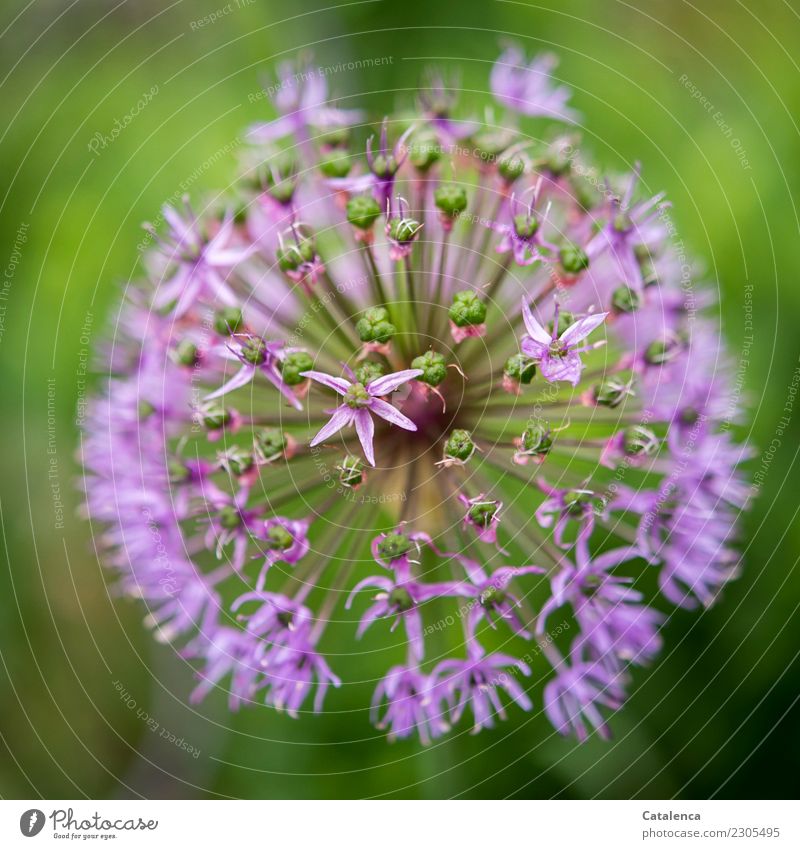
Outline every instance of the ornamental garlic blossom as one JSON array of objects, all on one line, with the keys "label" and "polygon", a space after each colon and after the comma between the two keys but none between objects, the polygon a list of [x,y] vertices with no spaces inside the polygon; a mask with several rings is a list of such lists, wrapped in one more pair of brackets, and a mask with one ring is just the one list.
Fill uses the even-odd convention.
[{"label": "ornamental garlic blossom", "polygon": [[[451,731],[480,731],[523,712],[542,713],[561,734],[608,737],[642,666],[657,661],[669,606],[711,606],[740,571],[735,528],[750,491],[741,468],[750,451],[735,439],[741,404],[714,315],[712,289],[686,277],[687,262],[664,196],[648,189],[637,166],[602,179],[576,155],[581,139],[558,122],[577,120],[567,87],[553,82],[554,57],[526,57],[511,46],[491,71],[491,91],[509,126],[486,126],[472,118],[484,111],[475,100],[463,116],[442,72],[431,71],[414,112],[371,116],[328,103],[327,84],[312,67],[282,65],[275,90],[278,115],[251,128],[231,200],[168,206],[142,274],[120,305],[102,387],[88,404],[82,450],[86,512],[98,527],[97,546],[121,590],[144,606],[145,625],[195,667],[198,682],[189,699],[226,698],[231,710],[262,705],[309,721],[364,671],[347,656],[361,650],[385,661],[374,687],[371,720],[393,740],[431,741]],[[523,124],[529,116],[557,123],[527,136]]]}]

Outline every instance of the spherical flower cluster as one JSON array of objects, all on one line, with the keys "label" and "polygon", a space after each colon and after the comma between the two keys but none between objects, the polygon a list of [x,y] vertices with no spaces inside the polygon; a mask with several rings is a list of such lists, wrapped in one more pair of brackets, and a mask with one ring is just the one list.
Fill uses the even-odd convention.
[{"label": "spherical flower cluster", "polygon": [[[645,191],[639,172],[601,177],[583,153],[568,89],[554,84],[552,56],[529,61],[512,47],[496,62],[490,81],[502,127],[456,117],[455,92],[435,73],[423,85],[416,111],[385,119],[374,136],[361,113],[327,102],[326,82],[311,69],[282,68],[277,119],[251,128],[234,191],[193,207],[188,200],[163,207],[161,227],[149,227],[145,277],[124,299],[102,362],[109,377],[90,405],[82,448],[87,515],[100,524],[97,543],[126,593],[143,601],[155,638],[171,643],[197,670],[193,701],[223,688],[232,707],[263,702],[293,716],[323,709],[324,696],[349,673],[340,641],[327,649],[330,621],[353,621],[352,636],[364,647],[380,627],[394,633],[395,648],[374,691],[373,720],[393,738],[417,735],[425,743],[467,718],[473,731],[492,726],[510,710],[542,710],[560,733],[608,735],[608,714],[622,707],[635,668],[657,657],[666,606],[710,605],[738,569],[734,524],[749,491],[738,468],[748,452],[732,438],[730,370],[705,289],[696,289],[663,196]],[[533,137],[522,132],[520,115],[543,122]]]}]

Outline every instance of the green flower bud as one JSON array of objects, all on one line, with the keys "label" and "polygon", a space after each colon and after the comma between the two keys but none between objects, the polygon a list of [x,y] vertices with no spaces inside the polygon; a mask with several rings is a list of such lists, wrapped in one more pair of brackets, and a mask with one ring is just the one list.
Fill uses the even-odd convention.
[{"label": "green flower bud", "polygon": [[284,271],[295,271],[303,264],[312,262],[316,255],[316,250],[313,238],[307,237],[298,240],[278,249],[276,255],[279,268]]},{"label": "green flower bud", "polygon": [[246,451],[237,445],[233,445],[225,451],[218,454],[217,459],[220,468],[226,470],[231,474],[237,476],[244,474],[252,468],[254,464],[254,459],[251,453]]},{"label": "green flower bud", "polygon": [[481,528],[485,529],[490,527],[498,511],[498,506],[497,502],[489,501],[477,503],[471,506],[467,514],[469,521]]},{"label": "green flower bud", "polygon": [[632,229],[634,225],[633,222],[628,214],[623,212],[616,214],[612,221],[612,228],[617,232],[624,233]]},{"label": "green flower bud", "polygon": [[345,178],[349,173],[352,166],[352,158],[345,150],[333,150],[322,154],[319,164],[320,169],[323,175],[330,178]]},{"label": "green flower bud", "polygon": [[585,490],[571,490],[565,494],[564,499],[566,508],[568,513],[573,516],[578,516],[582,515],[586,506],[591,504],[593,499],[593,493]]},{"label": "green flower bud", "polygon": [[502,157],[498,162],[498,172],[502,179],[509,185],[513,183],[525,173],[526,165],[524,160],[518,155]]},{"label": "green flower bud", "polygon": [[371,397],[364,386],[360,382],[351,384],[343,398],[344,405],[345,404],[353,409],[359,409],[364,407],[368,404]]},{"label": "green flower bud", "polygon": [[254,443],[256,450],[265,461],[276,457],[283,453],[287,446],[288,442],[285,434],[277,428],[269,427],[261,430],[256,433],[254,437]]},{"label": "green flower bud", "polygon": [[245,340],[240,353],[240,357],[246,362],[254,366],[260,366],[267,360],[267,343],[261,337],[255,336],[250,336]]},{"label": "green flower bud", "polygon": [[399,612],[404,612],[414,608],[414,602],[408,590],[404,587],[396,586],[389,593],[387,601],[390,607]]},{"label": "green flower bud", "polygon": [[422,173],[426,172],[441,158],[440,150],[435,138],[434,136],[416,142],[411,149],[409,156],[411,163],[415,169]]},{"label": "green flower bud", "polygon": [[625,428],[623,439],[623,444],[624,452],[630,456],[640,456],[644,455],[649,456],[656,452],[660,443],[654,432],[646,427],[637,425]]},{"label": "green flower bud", "polygon": [[388,311],[383,307],[374,307],[366,310],[364,314],[356,324],[356,330],[362,342],[377,342],[381,344],[387,343],[397,331],[396,327],[388,320],[389,316]]},{"label": "green flower bud", "polygon": [[519,353],[510,357],[506,362],[504,369],[504,374],[513,380],[525,385],[529,385],[536,373],[536,366],[534,361],[523,354]]},{"label": "green flower bud", "polygon": [[350,224],[357,228],[365,231],[370,229],[381,214],[381,210],[377,201],[371,195],[361,195],[350,198],[347,203],[346,210],[347,218]]},{"label": "green flower bud", "polygon": [[445,457],[465,462],[471,457],[475,450],[475,445],[472,439],[469,431],[462,429],[456,429],[451,432],[446,442],[444,451]]},{"label": "green flower bud", "polygon": [[476,326],[484,323],[487,310],[486,305],[480,300],[475,292],[471,290],[464,290],[455,294],[452,305],[449,310],[449,318],[457,327]]},{"label": "green flower bud", "polygon": [[230,505],[225,505],[220,510],[218,515],[221,527],[228,530],[232,530],[238,528],[242,523],[242,519],[238,509]]},{"label": "green flower bud", "polygon": [[306,378],[302,377],[301,373],[313,369],[313,361],[310,355],[304,351],[296,351],[286,355],[281,366],[281,373],[284,383],[290,386],[295,386],[304,382]]},{"label": "green flower bud", "polygon": [[437,209],[449,218],[455,218],[467,208],[467,197],[466,192],[462,186],[454,183],[447,183],[439,185],[434,193],[434,199]]},{"label": "green flower bud", "polygon": [[616,313],[632,313],[639,309],[643,303],[643,299],[640,294],[626,285],[622,285],[614,290],[612,297],[612,310]]},{"label": "green flower bud", "polygon": [[630,381],[625,381],[618,377],[610,377],[593,387],[592,393],[596,404],[611,408],[615,408],[620,405],[625,398],[633,393]]},{"label": "green flower bud", "polygon": [[141,399],[138,403],[137,408],[138,417],[142,422],[155,413],[155,408],[148,400]]},{"label": "green flower bud", "polygon": [[244,325],[244,321],[242,312],[239,308],[231,307],[227,307],[215,313],[214,318],[214,329],[219,335],[226,336],[237,333]]},{"label": "green flower bud", "polygon": [[377,548],[380,558],[387,561],[392,561],[401,558],[410,551],[413,546],[413,542],[408,536],[397,533],[389,533],[378,544]]},{"label": "green flower bud", "polygon": [[560,263],[564,271],[569,274],[575,275],[585,270],[589,265],[589,259],[585,252],[578,246],[573,244],[567,245],[560,249],[559,254]]},{"label": "green flower bud", "polygon": [[493,162],[508,148],[513,140],[511,134],[503,130],[487,130],[476,135],[474,140],[475,146],[475,152],[484,162]]},{"label": "green flower bud", "polygon": [[207,430],[214,431],[221,429],[231,422],[231,413],[221,407],[213,406],[203,411],[201,418],[202,424]]},{"label": "green flower bud", "polygon": [[355,371],[357,382],[365,385],[385,374],[385,367],[380,363],[372,361],[366,361],[359,367]]},{"label": "green flower bud", "polygon": [[533,237],[539,228],[540,224],[539,220],[534,215],[521,214],[514,216],[513,220],[515,232],[519,238],[528,240]]},{"label": "green flower bud", "polygon": [[389,223],[389,237],[400,244],[407,244],[413,241],[417,237],[422,226],[419,222],[411,218],[392,218]]},{"label": "green flower bud", "polygon": [[668,363],[680,354],[682,348],[680,340],[674,338],[654,341],[648,346],[645,352],[645,361],[651,365],[662,365]]},{"label": "green flower bud", "polygon": [[169,482],[173,484],[179,484],[185,482],[190,478],[191,474],[190,470],[183,461],[175,457],[169,459],[167,465]]},{"label": "green flower bud", "polygon": [[347,145],[350,137],[350,130],[346,125],[325,130],[318,135],[318,142],[323,146],[333,148],[341,147]]},{"label": "green flower bud", "polygon": [[294,542],[293,537],[287,529],[281,525],[273,525],[268,529],[265,542],[268,549],[284,551],[290,549]]},{"label": "green flower bud", "polygon": [[507,599],[507,592],[500,588],[493,585],[491,585],[481,592],[479,601],[484,608],[491,609],[503,604]]},{"label": "green flower bud", "polygon": [[359,458],[352,455],[348,455],[337,468],[339,472],[339,481],[341,485],[347,488],[355,488],[363,482],[364,478],[363,467]]},{"label": "green flower bud", "polygon": [[447,370],[445,357],[440,353],[430,350],[413,359],[411,363],[411,369],[423,369],[423,374],[416,378],[421,382],[429,385],[435,387],[441,384],[445,379]]},{"label": "green flower bud", "polygon": [[540,456],[547,455],[551,450],[553,443],[552,433],[549,426],[541,423],[532,426],[528,428],[523,432],[521,440],[521,448],[524,453]]},{"label": "green flower bud", "polygon": [[199,349],[190,339],[184,339],[179,342],[174,351],[173,357],[176,363],[182,366],[189,367],[195,366],[199,361]]}]

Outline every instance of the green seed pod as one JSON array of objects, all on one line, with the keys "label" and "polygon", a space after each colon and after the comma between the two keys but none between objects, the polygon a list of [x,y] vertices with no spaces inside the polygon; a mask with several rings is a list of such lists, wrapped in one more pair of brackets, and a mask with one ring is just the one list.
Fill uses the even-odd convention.
[{"label": "green seed pod", "polygon": [[273,525],[267,531],[265,543],[267,548],[271,550],[277,550],[284,551],[288,549],[293,545],[294,541],[293,537],[287,529],[281,525]]},{"label": "green seed pod", "polygon": [[622,285],[615,289],[612,295],[612,310],[618,314],[625,314],[634,312],[642,306],[643,302],[642,296],[636,291],[625,285]]},{"label": "green seed pod", "polygon": [[372,361],[365,361],[362,365],[355,370],[356,378],[357,382],[365,385],[385,374],[385,367],[380,363]]},{"label": "green seed pod", "polygon": [[462,186],[454,183],[447,183],[439,186],[434,193],[434,199],[436,207],[444,216],[454,219],[467,208],[467,197],[466,192]]},{"label": "green seed pod", "polygon": [[276,457],[283,453],[287,447],[288,441],[285,434],[278,428],[270,427],[262,429],[255,434],[254,439],[254,443],[256,450],[265,461]]},{"label": "green seed pod", "polygon": [[532,381],[536,373],[536,366],[533,360],[522,354],[518,353],[510,357],[506,362],[504,369],[504,374],[511,379],[525,385],[529,385]]},{"label": "green seed pod", "polygon": [[625,429],[623,437],[623,448],[626,455],[633,456],[649,456],[655,453],[658,449],[660,442],[654,432],[648,428],[640,425],[635,425]]},{"label": "green seed pod", "polygon": [[189,367],[193,367],[198,364],[200,358],[198,346],[188,339],[184,339],[179,342],[174,351],[173,357],[176,363],[182,366]]},{"label": "green seed pod", "polygon": [[445,380],[447,372],[446,361],[442,354],[430,350],[412,360],[410,368],[423,370],[423,374],[416,379],[421,382],[434,387],[438,386]]},{"label": "green seed pod", "polygon": [[452,305],[449,310],[449,316],[454,325],[458,327],[476,326],[484,323],[487,310],[486,305],[480,300],[475,292],[470,290],[464,290],[455,294]]},{"label": "green seed pod", "polygon": [[360,195],[351,198],[347,203],[346,210],[347,218],[350,224],[359,229],[365,231],[371,229],[375,222],[381,214],[381,210],[377,201],[371,195]]},{"label": "green seed pod", "polygon": [[579,247],[571,244],[560,249],[559,254],[559,258],[562,268],[567,274],[574,275],[578,274],[588,268],[589,264],[589,258],[585,252]]},{"label": "green seed pod", "polygon": [[471,457],[475,450],[475,445],[472,439],[469,431],[462,429],[456,429],[451,432],[446,442],[444,451],[445,457],[454,459],[462,462],[466,461]]},{"label": "green seed pod", "polygon": [[392,561],[401,558],[410,551],[413,546],[413,542],[408,536],[397,533],[389,533],[378,544],[377,549],[381,558],[387,561]]},{"label": "green seed pod", "polygon": [[633,394],[630,381],[625,381],[617,377],[609,377],[593,387],[592,393],[596,404],[611,408],[615,408],[621,404],[626,397]]},{"label": "green seed pod", "polygon": [[365,311],[364,315],[356,322],[356,330],[362,342],[377,342],[381,344],[387,343],[397,331],[396,327],[389,321],[388,311],[383,307],[374,307]]},{"label": "green seed pod", "polygon": [[295,386],[304,382],[306,378],[302,377],[301,373],[313,369],[313,361],[310,355],[304,351],[296,351],[286,355],[281,365],[281,371],[283,382],[290,386]]},{"label": "green seed pod", "polygon": [[538,456],[546,456],[550,451],[553,444],[552,432],[549,426],[541,423],[532,426],[528,428],[523,432],[521,440],[521,448],[527,454]]},{"label": "green seed pod", "polygon": [[352,157],[344,150],[333,150],[322,154],[319,164],[320,170],[325,177],[332,178],[345,178],[349,173],[352,166]]},{"label": "green seed pod", "polygon": [[214,318],[214,329],[219,335],[228,336],[238,332],[244,327],[244,321],[242,312],[239,308],[231,307],[227,307],[215,313]]}]

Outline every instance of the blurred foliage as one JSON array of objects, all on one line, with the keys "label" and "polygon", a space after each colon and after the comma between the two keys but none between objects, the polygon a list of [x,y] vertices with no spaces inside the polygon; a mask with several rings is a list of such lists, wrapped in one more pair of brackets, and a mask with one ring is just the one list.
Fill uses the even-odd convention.
[{"label": "blurred foliage", "polygon": [[[166,198],[227,186],[235,174],[234,151],[243,125],[271,113],[258,85],[280,59],[309,48],[319,65],[388,56],[384,65],[330,77],[336,95],[356,95],[379,115],[388,97],[407,104],[423,69],[436,61],[458,70],[463,102],[486,103],[487,76],[500,42],[514,36],[531,51],[552,49],[586,119],[585,143],[609,169],[626,169],[641,158],[647,189],[668,189],[680,237],[720,284],[720,315],[736,361],[745,341],[744,286],[753,286],[753,345],[744,380],[758,455],[772,442],[800,353],[797,215],[800,20],[795,2],[560,2],[359,2],[331,8],[241,0],[171,4],[88,2],[69,5],[47,1],[4,4],[1,64],[6,118],[1,141],[3,266],[10,262],[21,226],[25,237],[4,306],[0,369],[4,456],[1,494],[4,568],[0,585],[1,721],[0,793],[3,797],[156,796],[338,797],[399,796],[551,797],[792,796],[798,758],[798,539],[795,458],[800,432],[792,416],[745,527],[746,572],[714,609],[697,614],[675,613],[666,628],[664,655],[653,669],[638,672],[628,708],[613,720],[615,741],[578,746],[554,735],[540,713],[520,714],[475,738],[464,729],[427,751],[410,741],[388,746],[365,716],[372,684],[347,686],[330,700],[331,712],[297,722],[259,707],[230,716],[220,694],[195,711],[184,702],[192,681],[186,666],[144,631],[138,606],[115,598],[92,549],[90,527],[78,517],[75,414],[84,348],[96,346],[123,283],[135,275],[142,220],[153,218]],[[388,655],[376,631],[356,669],[364,683],[382,673]],[[90,140],[110,131],[154,85],[158,91],[115,140],[93,154]],[[197,758],[149,728],[147,718],[202,751]],[[52,459],[65,511],[64,528],[54,528]]]}]

